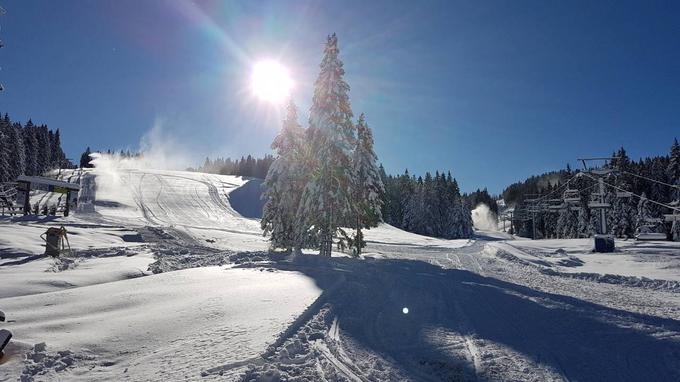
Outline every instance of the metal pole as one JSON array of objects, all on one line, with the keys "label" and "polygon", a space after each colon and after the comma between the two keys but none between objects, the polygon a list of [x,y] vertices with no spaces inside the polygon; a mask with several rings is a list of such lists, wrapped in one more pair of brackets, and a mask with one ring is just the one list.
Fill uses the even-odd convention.
[{"label": "metal pole", "polygon": [[[601,229],[601,233],[604,235],[607,234],[606,217],[605,209],[604,208],[600,208]],[[599,190],[600,196],[600,202],[603,207],[605,201],[604,196],[604,182],[602,177],[601,175],[598,179]]]}]

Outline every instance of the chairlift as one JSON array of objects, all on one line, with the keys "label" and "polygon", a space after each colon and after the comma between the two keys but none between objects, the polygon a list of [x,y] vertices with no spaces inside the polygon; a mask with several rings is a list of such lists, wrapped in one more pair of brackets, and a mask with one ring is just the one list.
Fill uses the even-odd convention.
[{"label": "chairlift", "polygon": [[611,208],[611,204],[607,203],[597,202],[593,201],[588,203],[588,207],[592,209],[609,208]]},{"label": "chairlift", "polygon": [[590,172],[595,175],[603,176],[611,173],[615,171],[613,169],[603,168],[594,168],[596,169],[591,169]]},{"label": "chairlift", "polygon": [[650,232],[648,233],[640,233],[636,235],[635,234],[635,239],[639,241],[655,241],[666,240],[666,233]]},{"label": "chairlift", "polygon": [[616,197],[619,198],[629,198],[633,196],[633,194],[632,192],[624,191],[617,191],[616,193]]},{"label": "chairlift", "polygon": [[566,189],[563,194],[563,198],[564,202],[571,203],[580,201],[580,195],[578,190],[576,189]]},{"label": "chairlift", "polygon": [[667,223],[668,222],[680,221],[680,214],[664,214],[664,219]]}]

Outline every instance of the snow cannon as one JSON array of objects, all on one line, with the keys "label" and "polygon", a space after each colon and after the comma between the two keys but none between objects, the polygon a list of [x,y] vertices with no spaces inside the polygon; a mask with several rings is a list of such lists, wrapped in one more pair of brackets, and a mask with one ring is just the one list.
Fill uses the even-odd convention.
[{"label": "snow cannon", "polygon": [[49,229],[39,237],[45,241],[46,250],[45,248],[45,255],[56,257],[62,254],[66,253],[70,253],[71,250],[69,241],[68,240],[67,232],[64,226],[58,228],[54,227],[47,228]]}]

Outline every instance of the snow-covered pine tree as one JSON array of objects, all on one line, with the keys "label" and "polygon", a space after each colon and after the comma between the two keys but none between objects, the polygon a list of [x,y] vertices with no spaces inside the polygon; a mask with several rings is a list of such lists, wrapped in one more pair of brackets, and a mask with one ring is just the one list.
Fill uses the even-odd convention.
[{"label": "snow-covered pine tree", "polygon": [[[11,143],[11,147],[9,159],[11,172],[12,180],[16,179],[20,175],[24,173],[25,169],[25,152],[22,126],[18,123],[13,123],[8,133],[8,138]],[[7,120],[8,124],[9,120]]]},{"label": "snow-covered pine tree", "polygon": [[600,226],[600,214],[595,209],[591,209],[590,212],[589,220],[588,225],[588,230],[589,236],[593,236],[597,234],[599,234]]},{"label": "snow-covered pine tree", "polygon": [[10,159],[11,143],[9,135],[9,131],[11,127],[8,122],[7,124],[4,119],[0,121],[0,182],[7,182],[11,180],[11,172],[9,160]]},{"label": "snow-covered pine tree", "polygon": [[637,206],[636,223],[636,233],[643,233],[656,232],[657,227],[656,226],[654,217],[652,212],[650,208],[650,204],[647,198],[646,193],[643,192]]},{"label": "snow-covered pine tree", "polygon": [[42,125],[36,128],[36,133],[37,145],[36,149],[37,167],[37,175],[41,175],[51,168],[51,150],[49,138],[49,132],[46,125]]},{"label": "snow-covered pine tree", "polygon": [[26,167],[24,173],[27,175],[39,175],[38,170],[37,156],[38,144],[36,134],[37,127],[33,124],[30,118],[24,127],[24,132],[23,136],[24,140],[25,162]]},{"label": "snow-covered pine tree", "polygon": [[357,143],[352,158],[353,176],[352,180],[353,196],[353,202],[356,216],[354,246],[357,256],[361,253],[361,249],[366,245],[363,239],[362,228],[375,227],[382,219],[381,209],[382,205],[382,196],[385,191],[373,146],[374,144],[372,132],[366,123],[363,112],[359,117],[356,127],[357,133]]},{"label": "snow-covered pine tree", "polygon": [[84,152],[81,155],[80,159],[79,164],[81,168],[89,168],[93,166],[90,163],[91,160],[90,155],[92,153],[90,147],[88,146]]},{"label": "snow-covered pine tree", "polygon": [[312,175],[304,190],[298,212],[298,218],[301,223],[301,234],[317,236],[321,245],[320,255],[331,256],[333,237],[339,234],[343,237],[348,237],[342,227],[342,223],[352,220],[351,185],[351,156],[355,143],[353,116],[348,96],[349,86],[343,79],[344,71],[342,61],[338,58],[339,53],[337,37],[333,34],[328,36],[319,75],[316,81],[309,120],[309,126],[312,142],[311,152],[313,157]]},{"label": "snow-covered pine tree", "polygon": [[411,195],[405,205],[403,215],[403,221],[402,225],[405,230],[420,234],[426,234],[426,224],[424,212],[426,208],[425,201],[425,190],[422,178],[419,177],[416,182]]},{"label": "snow-covered pine tree", "polygon": [[578,211],[578,222],[577,237],[589,237],[590,235],[589,220],[586,208],[582,204]]},{"label": "snow-covered pine tree", "polygon": [[264,183],[264,192],[262,197],[265,202],[261,224],[265,235],[270,235],[271,248],[282,248],[289,252],[300,252],[302,245],[298,230],[296,214],[298,209],[301,195],[307,180],[307,175],[304,167],[306,152],[305,132],[298,122],[297,109],[292,99],[287,107],[287,113],[284,119],[282,129],[272,143],[271,148],[277,151],[277,157],[268,170]]},{"label": "snow-covered pine tree", "polygon": [[[676,208],[680,208],[680,189],[677,188],[680,187],[680,145],[676,137],[671,148],[668,167],[667,168],[667,175],[670,183],[679,187],[674,188],[671,194],[671,199],[675,202]],[[670,234],[674,241],[680,241],[680,221],[676,220],[672,222]],[[680,214],[679,212],[675,211],[674,214]]]},{"label": "snow-covered pine tree", "polygon": [[[612,197],[611,219],[612,225],[611,229],[614,235],[618,237],[630,237],[633,235],[635,226],[635,210],[630,197]],[[618,171],[614,177],[614,181],[618,189],[612,191],[612,195],[615,196],[617,191],[624,190],[631,190],[632,188],[630,176],[626,173],[630,171],[631,163],[624,148],[620,148],[614,155],[615,158],[612,162],[613,168]]]}]

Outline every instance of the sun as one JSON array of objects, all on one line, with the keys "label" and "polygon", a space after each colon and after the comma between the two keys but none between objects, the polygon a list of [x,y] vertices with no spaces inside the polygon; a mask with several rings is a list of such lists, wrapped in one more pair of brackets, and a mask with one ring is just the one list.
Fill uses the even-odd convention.
[{"label": "sun", "polygon": [[251,84],[254,95],[260,99],[275,104],[280,104],[286,101],[290,94],[293,86],[293,82],[286,67],[274,60],[264,60],[256,63],[253,68],[251,79]]}]

